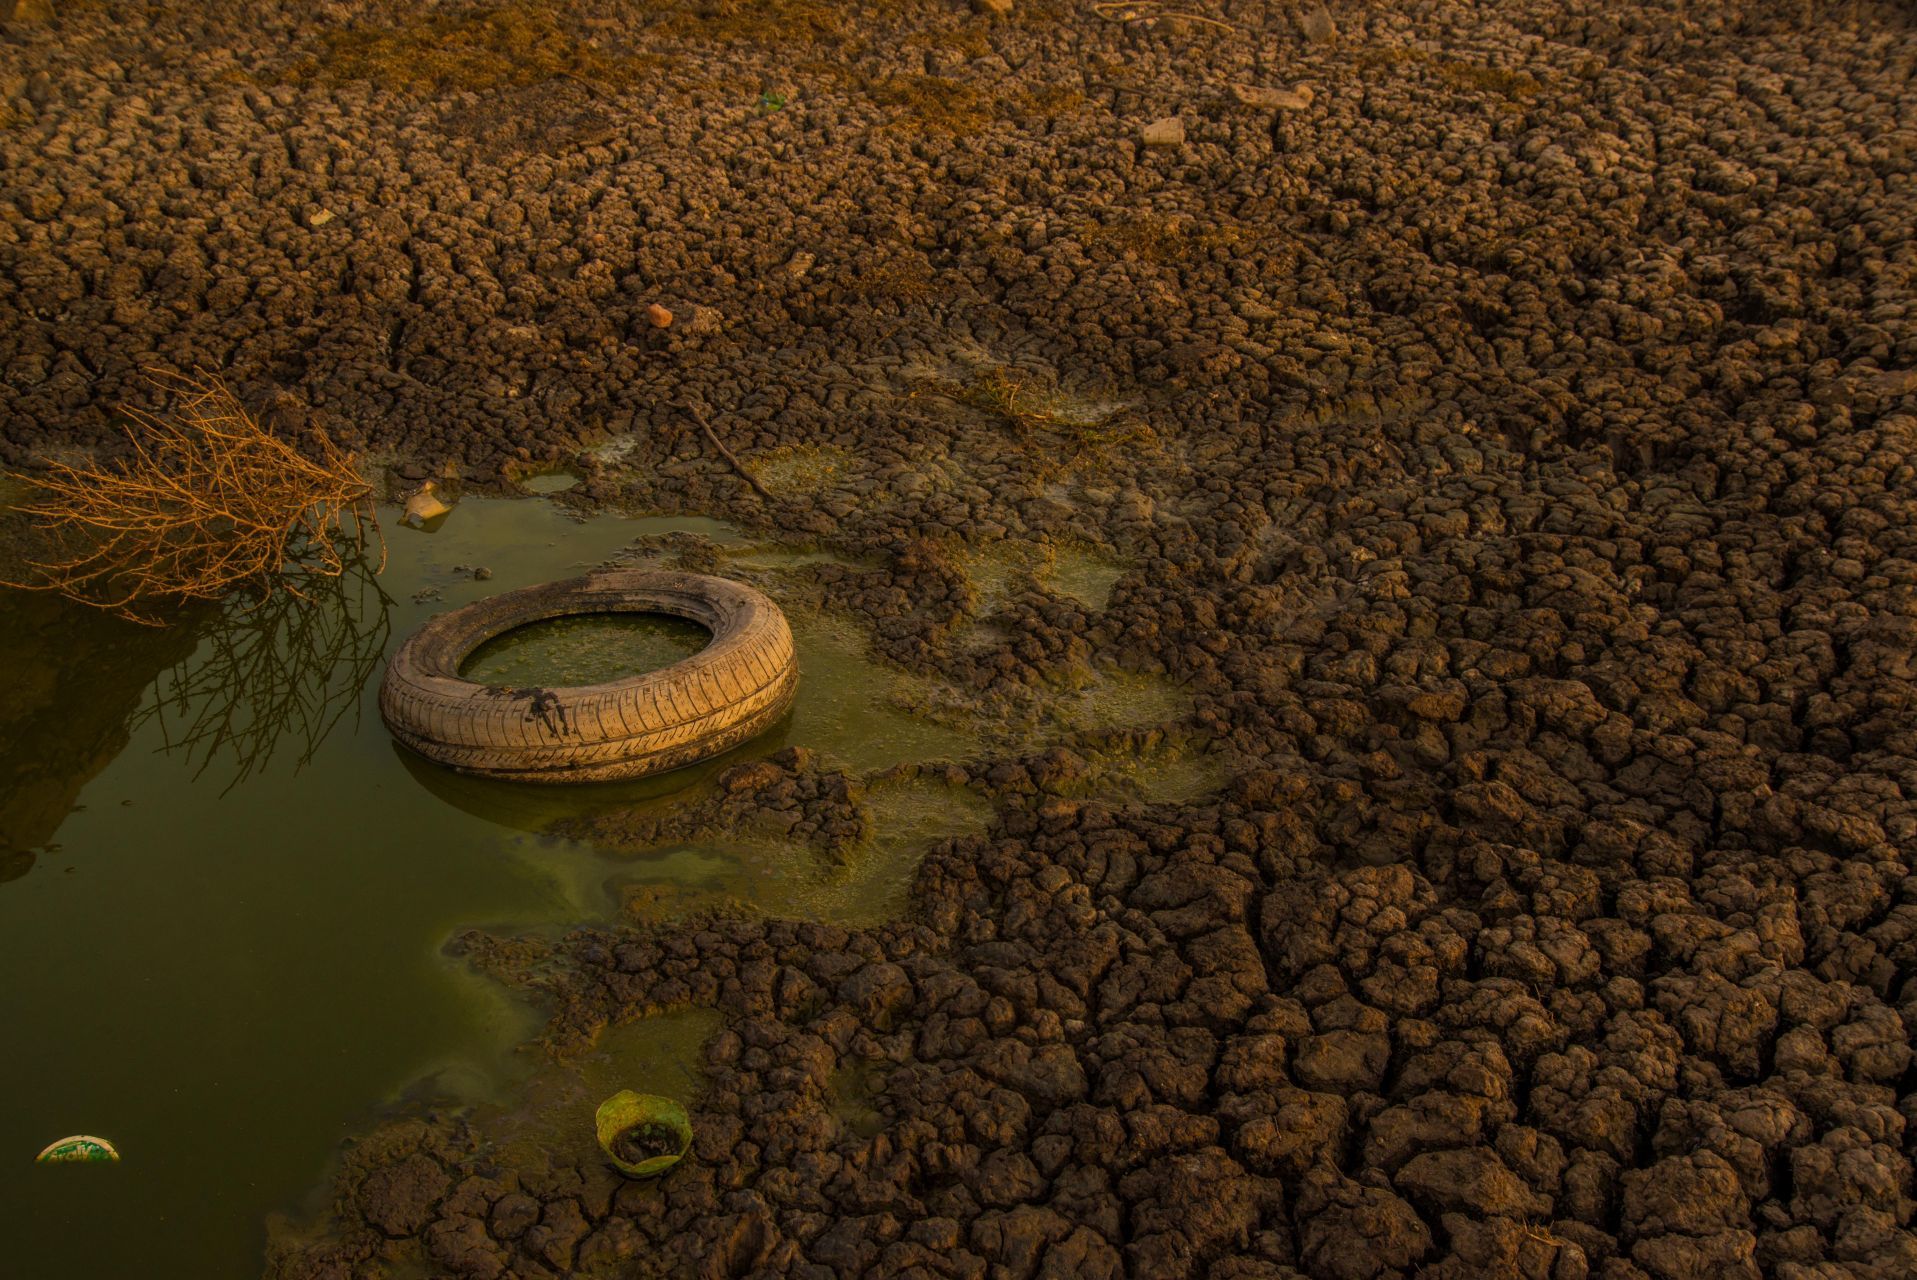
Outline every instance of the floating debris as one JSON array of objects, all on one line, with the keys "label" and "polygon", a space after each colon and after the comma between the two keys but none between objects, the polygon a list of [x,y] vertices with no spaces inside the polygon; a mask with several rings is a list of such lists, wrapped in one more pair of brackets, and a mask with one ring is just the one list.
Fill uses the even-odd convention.
[{"label": "floating debris", "polygon": [[423,528],[450,513],[453,507],[438,497],[436,481],[428,480],[406,500],[402,522]]},{"label": "floating debris", "polygon": [[36,1157],[36,1164],[65,1163],[118,1163],[121,1157],[113,1144],[105,1139],[89,1135],[75,1135],[53,1142]]}]

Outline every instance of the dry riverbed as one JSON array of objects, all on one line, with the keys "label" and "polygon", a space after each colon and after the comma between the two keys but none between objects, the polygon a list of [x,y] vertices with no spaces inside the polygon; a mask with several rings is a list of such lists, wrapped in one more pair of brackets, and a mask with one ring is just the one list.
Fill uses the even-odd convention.
[{"label": "dry riverbed", "polygon": [[[540,1139],[539,1111],[417,1105],[346,1149],[327,1211],[274,1232],[274,1277],[643,1275],[1218,1277],[1912,1275],[1917,945],[1917,669],[1917,31],[1907,4],[1113,4],[811,3],[56,3],[57,21],[0,28],[0,451],[98,441],[145,364],[223,368],[240,394],[291,424],[312,415],[427,475],[488,487],[558,464],[582,476],[573,504],[705,514],[795,548],[803,608],[860,619],[875,660],[994,724],[975,755],[893,777],[962,795],[978,822],[925,832],[891,918],[793,918],[630,891],[625,920],[569,930],[463,932],[458,952],[551,1015],[534,1099],[583,1100],[654,1027],[696,1061],[669,1082],[692,1103],[692,1156],[657,1184],[626,1183],[575,1135]],[[669,818],[637,811],[596,830],[636,860],[717,824],[776,830],[830,860],[859,845],[888,781],[790,751],[742,764]],[[1140,715],[1100,712],[1100,691],[1151,678]],[[724,550],[693,537],[659,552],[717,566]]]}]

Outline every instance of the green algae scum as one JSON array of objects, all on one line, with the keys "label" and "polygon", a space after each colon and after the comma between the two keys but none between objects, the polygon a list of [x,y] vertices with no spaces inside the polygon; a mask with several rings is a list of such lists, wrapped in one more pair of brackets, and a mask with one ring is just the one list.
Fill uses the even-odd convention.
[{"label": "green algae scum", "polygon": [[710,639],[709,632],[689,621],[665,615],[581,615],[513,629],[482,644],[461,666],[460,675],[479,683],[504,686],[569,686],[601,683],[666,667],[699,651]]},{"label": "green algae scum", "polygon": [[[8,1207],[7,1274],[190,1278],[254,1273],[270,1218],[307,1218],[340,1142],[384,1112],[432,1101],[481,1108],[501,1141],[582,1153],[595,1146],[593,1107],[623,1089],[695,1102],[700,1047],[720,1024],[710,1011],[690,1010],[611,1030],[584,1062],[559,1068],[514,1051],[538,1032],[539,1010],[445,954],[447,940],[474,925],[550,932],[579,922],[678,919],[709,908],[863,924],[900,915],[919,859],[935,841],[985,831],[993,807],[973,791],[896,766],[957,761],[1046,732],[1046,716],[973,720],[924,708],[963,704],[954,690],[871,659],[862,629],[802,589],[816,566],[867,567],[815,548],[777,547],[704,517],[583,518],[548,500],[466,499],[431,534],[389,524],[389,563],[383,575],[349,574],[309,608],[206,609],[165,630],[131,626],[43,594],[7,593],[0,651],[9,674],[0,704],[0,1002],[10,1086],[0,1098],[0,1192]],[[766,590],[788,610],[801,657],[800,698],[783,724],[722,758],[634,783],[565,788],[501,784],[448,773],[394,745],[373,702],[385,655],[435,612],[614,561],[649,562],[689,551]],[[511,631],[470,656],[464,673],[490,683],[588,683],[671,663],[699,649],[706,633],[677,619],[573,618]],[[732,767],[796,750],[816,775],[845,787],[858,835],[821,845],[758,819],[720,828],[684,821],[716,803],[715,779]],[[1176,719],[1189,705],[1165,682],[1118,674],[1060,700],[1059,722],[1091,728]],[[57,1134],[111,1133],[127,1158],[61,1177],[31,1159]],[[1070,590],[1103,596],[1119,570],[1066,558]]]}]

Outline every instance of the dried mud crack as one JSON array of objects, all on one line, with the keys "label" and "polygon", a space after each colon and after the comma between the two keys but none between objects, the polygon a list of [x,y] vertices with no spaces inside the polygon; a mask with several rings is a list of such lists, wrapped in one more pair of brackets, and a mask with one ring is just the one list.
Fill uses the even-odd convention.
[{"label": "dried mud crack", "polygon": [[[476,963],[551,1000],[558,1050],[662,1009],[717,1009],[689,1160],[655,1185],[626,1184],[600,1161],[506,1153],[459,1115],[398,1121],[350,1148],[331,1217],[268,1258],[275,1277],[650,1275],[1214,1277],[1900,1277],[1917,1273],[1913,1210],[1917,789],[1917,30],[1902,4],[1215,5],[1199,21],[1022,0],[996,19],[952,4],[246,5],[59,3],[56,21],[0,28],[0,449],[101,442],[144,364],[220,369],[243,398],[478,482],[555,461],[580,471],[584,498],[717,513],[872,559],[875,570],[819,572],[828,597],[867,616],[885,657],[989,692],[1097,662],[1176,675],[1197,700],[1192,725],[1251,762],[1207,797],[1148,806],[1084,798],[1053,756],[970,762],[998,806],[991,830],[929,851],[906,920],[872,929],[762,919],[461,941]],[[987,610],[958,550],[1007,542],[1092,547],[1126,564],[1101,607],[1022,580]],[[715,454],[686,409],[702,414],[767,499]],[[837,1078],[863,1081],[860,1123],[842,1121]]]}]

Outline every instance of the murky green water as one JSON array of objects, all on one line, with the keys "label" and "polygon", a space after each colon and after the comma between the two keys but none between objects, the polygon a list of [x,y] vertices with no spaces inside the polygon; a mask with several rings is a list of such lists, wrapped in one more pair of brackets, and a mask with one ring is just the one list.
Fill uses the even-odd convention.
[{"label": "murky green water", "polygon": [[663,615],[638,614],[634,615],[586,615],[556,619],[512,629],[484,643],[463,661],[460,670],[463,677],[484,684],[525,687],[561,687],[602,683],[663,668],[698,653],[711,639],[710,633],[692,621]]},{"label": "murky green water", "polygon": [[[17,877],[0,889],[0,1025],[7,1028],[0,1110],[0,1204],[6,1205],[2,1272],[26,1276],[242,1276],[257,1273],[266,1211],[299,1198],[367,1109],[415,1078],[458,1063],[503,1078],[510,1047],[535,1028],[534,1012],[439,954],[453,929],[494,920],[564,922],[571,908],[551,862],[532,861],[493,824],[441,802],[404,768],[375,711],[373,676],[386,650],[437,609],[589,567],[633,536],[619,521],[574,524],[545,502],[464,504],[435,535],[391,528],[391,564],[380,584],[352,583],[342,598],[298,608],[271,607],[189,639],[113,622],[42,596],[7,597],[6,724],[33,719],[40,732],[0,743],[8,774],[35,777],[32,802],[7,789],[5,829],[28,845],[7,855]],[[39,1168],[30,1161],[44,1143],[70,1132],[100,1133],[119,1144],[124,1162],[112,1167]],[[453,567],[483,559],[495,572],[486,584]],[[16,625],[22,615],[41,619],[25,638]]]},{"label": "murky green water", "polygon": [[526,476],[521,482],[521,487],[528,492],[538,494],[550,494],[562,492],[575,488],[579,482],[579,477],[568,471],[556,470]]},{"label": "murky green water", "polygon": [[[929,684],[869,659],[856,625],[802,608],[791,611],[803,678],[793,714],[775,730],[718,761],[630,784],[577,788],[518,787],[449,774],[395,747],[376,714],[376,675],[394,646],[433,613],[512,588],[586,571],[642,536],[689,532],[723,542],[744,568],[793,573],[830,554],[753,546],[724,524],[696,517],[577,520],[552,502],[467,499],[431,534],[389,524],[390,562],[383,577],[342,580],[333,598],[278,604],[164,632],[123,625],[40,595],[0,597],[0,972],[0,1275],[183,1278],[256,1275],[268,1214],[303,1202],[340,1142],[413,1081],[456,1082],[458,1096],[512,1098],[529,1065],[510,1051],[534,1031],[538,1013],[443,955],[444,940],[469,925],[557,925],[614,915],[633,892],[653,894],[652,911],[674,916],[707,902],[863,923],[900,911],[915,863],[931,839],[981,828],[989,815],[970,794],[930,783],[871,786],[872,837],[837,859],[759,835],[613,855],[541,834],[557,820],[693,795],[724,767],[793,745],[815,749],[822,763],[860,775],[902,762],[977,755],[983,730],[921,713]],[[711,1025],[691,1016],[662,1030],[656,1019],[606,1047],[606,1080],[580,1078],[580,1104],[604,1082],[644,1089],[634,1075],[682,1076]],[[108,1136],[123,1150],[119,1166],[40,1168],[30,1162],[45,1143],[78,1131]],[[486,677],[541,657],[522,637],[523,651],[478,655]],[[1123,715],[1163,709],[1148,696]]]}]

